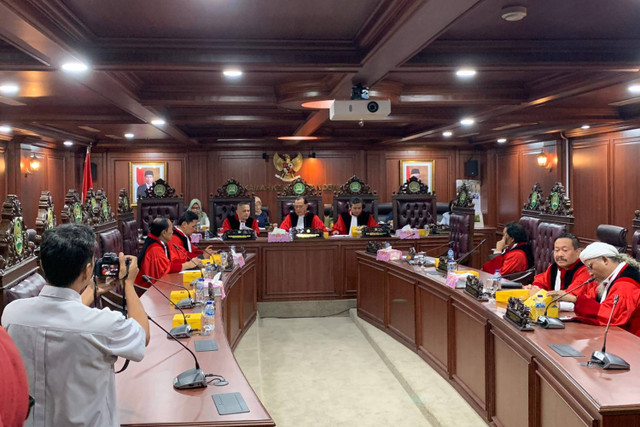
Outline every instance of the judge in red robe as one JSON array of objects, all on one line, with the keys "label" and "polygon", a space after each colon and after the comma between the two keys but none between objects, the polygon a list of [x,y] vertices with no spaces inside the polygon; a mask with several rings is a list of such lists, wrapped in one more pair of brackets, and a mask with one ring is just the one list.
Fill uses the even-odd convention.
[{"label": "judge in red robe", "polygon": [[289,231],[291,227],[302,229],[311,228],[321,229],[325,232],[328,231],[317,215],[307,212],[308,208],[308,203],[304,197],[300,196],[294,201],[293,208],[294,206],[294,211],[286,216],[280,225],[280,227],[286,231]]},{"label": "judge in red robe", "polygon": [[502,276],[514,273],[523,272],[534,266],[534,261],[533,254],[529,245],[527,236],[523,226],[519,223],[515,222],[510,222],[505,225],[503,232],[503,238],[496,244],[496,252],[500,253],[482,266],[482,270],[489,273],[494,273],[497,269]]},{"label": "judge in red robe", "polygon": [[173,229],[168,219],[164,218],[155,218],[149,226],[149,233],[144,243],[138,256],[138,263],[139,271],[134,284],[144,288],[148,288],[151,286],[141,277],[145,275],[157,279],[161,278],[170,271],[171,259],[170,251],[167,244],[171,239],[173,234]]},{"label": "judge in red robe", "polygon": [[252,229],[256,234],[257,237],[260,232],[258,221],[250,216],[251,213],[250,204],[246,202],[242,202],[237,205],[235,214],[226,218],[223,222],[219,232],[222,234],[229,230]]},{"label": "judge in red robe", "polygon": [[332,229],[332,235],[336,235],[340,234],[344,235],[349,234],[351,227],[357,226],[378,227],[378,223],[369,212],[363,212],[363,202],[361,198],[355,197],[350,200],[349,205],[350,208],[348,212],[344,212],[339,215],[336,223]]},{"label": "judge in red robe", "polygon": [[611,245],[601,242],[596,242],[589,245],[581,253],[580,258],[596,281],[587,286],[586,290],[576,297],[569,294],[562,298],[575,303],[576,319],[585,323],[597,325],[606,325],[611,314],[615,299],[618,297],[618,301],[611,319],[611,325],[617,325],[640,337],[640,273],[637,262],[625,254],[621,254]]},{"label": "judge in red robe", "polygon": [[194,212],[187,210],[178,220],[178,225],[174,226],[172,237],[169,243],[169,247],[171,255],[171,260],[170,273],[177,272],[195,267],[202,268],[202,262],[198,257],[204,254],[209,257],[213,252],[213,248],[209,246],[203,251],[191,243],[190,238],[192,234],[196,231],[198,224],[198,215]]}]

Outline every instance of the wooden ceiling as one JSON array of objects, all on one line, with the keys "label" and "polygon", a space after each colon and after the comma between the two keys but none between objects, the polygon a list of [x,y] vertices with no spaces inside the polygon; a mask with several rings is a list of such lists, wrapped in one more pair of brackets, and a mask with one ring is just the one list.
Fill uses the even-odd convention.
[{"label": "wooden ceiling", "polygon": [[[640,127],[640,95],[629,92],[628,85],[640,82],[640,4],[637,0],[526,0],[324,0],[312,2],[297,0],[0,0],[0,84],[12,83],[20,86],[18,94],[0,94],[0,125],[10,125],[14,130],[0,135],[5,140],[17,135],[38,135],[48,144],[61,145],[63,140],[73,139],[78,147],[89,143],[108,148],[176,146],[242,148],[281,145],[280,136],[314,136],[313,146],[385,147],[495,144],[498,137],[513,141],[543,139],[562,132],[568,137]],[[309,110],[300,105],[306,101],[349,98],[354,83],[363,83],[371,89],[372,99],[392,99],[392,114],[383,121],[350,122],[330,121],[327,109]],[[516,4],[527,7],[527,16],[519,22],[506,22],[501,17],[503,7]],[[60,66],[74,58],[90,65],[86,73],[68,74]],[[461,67],[475,68],[477,76],[463,81],[454,74]],[[227,68],[241,69],[244,75],[231,80],[221,74]],[[458,122],[464,117],[473,117],[477,123],[466,128]],[[153,118],[164,118],[166,125],[152,126]],[[124,133],[136,134],[133,140],[124,139]],[[454,134],[447,139],[441,135],[447,130]]]}]

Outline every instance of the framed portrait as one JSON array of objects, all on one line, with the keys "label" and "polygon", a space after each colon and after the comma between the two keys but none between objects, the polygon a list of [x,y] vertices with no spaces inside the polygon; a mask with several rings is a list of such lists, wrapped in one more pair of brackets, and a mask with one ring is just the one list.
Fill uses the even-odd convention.
[{"label": "framed portrait", "polygon": [[400,160],[400,186],[406,181],[413,176],[417,177],[421,181],[429,187],[429,191],[431,192],[435,191],[434,186],[434,160]]},{"label": "framed portrait", "polygon": [[151,185],[157,180],[160,179],[167,180],[167,162],[129,162],[130,170],[130,193],[131,206],[136,206],[138,197],[139,196],[144,197],[146,188]]}]

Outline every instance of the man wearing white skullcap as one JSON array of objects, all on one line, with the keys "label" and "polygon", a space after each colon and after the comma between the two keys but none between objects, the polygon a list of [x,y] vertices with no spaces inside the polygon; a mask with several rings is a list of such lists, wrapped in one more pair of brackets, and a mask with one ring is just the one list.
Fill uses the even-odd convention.
[{"label": "man wearing white skullcap", "polygon": [[635,334],[640,336],[640,275],[637,262],[625,254],[621,254],[611,245],[601,242],[596,242],[587,246],[580,254],[580,258],[596,281],[588,286],[579,296],[567,295],[561,300],[575,302],[575,310],[578,320],[591,324],[600,325],[606,325],[611,314],[614,299],[617,295],[619,299],[611,321],[611,325],[617,325]]}]

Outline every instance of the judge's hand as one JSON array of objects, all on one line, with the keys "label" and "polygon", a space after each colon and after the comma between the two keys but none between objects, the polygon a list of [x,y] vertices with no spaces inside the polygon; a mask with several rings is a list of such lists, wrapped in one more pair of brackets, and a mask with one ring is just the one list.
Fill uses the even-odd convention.
[{"label": "judge's hand", "polygon": [[213,246],[210,245],[206,247],[203,252],[209,257],[214,253],[214,251]]},{"label": "judge's hand", "polygon": [[498,241],[496,245],[496,251],[498,252],[502,252],[504,249],[506,245],[506,234],[504,234],[501,240]]},{"label": "judge's hand", "polygon": [[553,298],[562,297],[558,300],[562,301],[574,303],[576,302],[577,298],[576,296],[572,294],[568,294],[564,291],[551,291],[547,293],[547,295],[552,297]]},{"label": "judge's hand", "polygon": [[201,260],[197,258],[194,258],[190,261],[198,268],[203,268],[203,264]]}]

